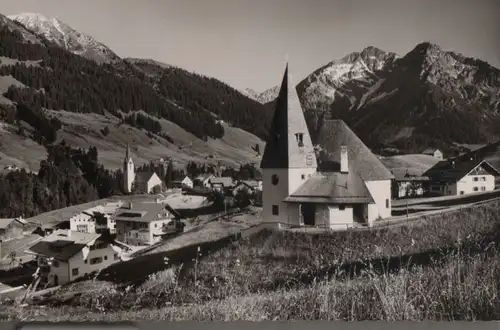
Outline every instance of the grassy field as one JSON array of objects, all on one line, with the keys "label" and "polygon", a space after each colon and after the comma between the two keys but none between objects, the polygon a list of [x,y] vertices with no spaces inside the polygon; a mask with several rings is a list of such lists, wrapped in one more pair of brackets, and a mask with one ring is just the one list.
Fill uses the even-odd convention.
[{"label": "grassy field", "polygon": [[[190,161],[213,163],[219,162],[223,165],[235,167],[240,164],[260,161],[253,149],[257,143],[262,151],[264,147],[264,142],[255,136],[240,129],[224,124],[226,133],[223,139],[203,141],[174,124],[165,120],[160,120],[164,132],[173,137],[174,144],[158,136],[148,137],[147,132],[124,124],[120,126],[117,118],[109,115],[87,114],[82,114],[63,111],[47,111],[50,116],[57,116],[64,125],[58,135],[72,146],[87,148],[91,146],[97,147],[99,154],[99,160],[106,168],[115,169],[121,167],[127,142],[131,145],[132,156],[136,165],[163,158],[172,157],[176,166],[183,167]],[[17,135],[17,128],[1,122],[0,131],[0,158],[0,166],[14,164],[34,171],[38,171],[40,161],[46,158],[46,150],[31,139]],[[111,132],[105,137],[101,132],[107,126]]]},{"label": "grassy field", "polygon": [[491,320],[500,318],[500,252],[497,248],[500,202],[493,202],[482,206],[454,213],[429,217],[418,225],[362,232],[337,232],[313,235],[301,233],[265,231],[247,239],[243,239],[211,254],[151,275],[143,284],[124,286],[102,281],[88,281],[72,284],[43,301],[44,307],[35,305],[13,308],[5,319],[44,320],[133,320],[146,319],[187,320],[285,320],[294,319],[317,320]]}]

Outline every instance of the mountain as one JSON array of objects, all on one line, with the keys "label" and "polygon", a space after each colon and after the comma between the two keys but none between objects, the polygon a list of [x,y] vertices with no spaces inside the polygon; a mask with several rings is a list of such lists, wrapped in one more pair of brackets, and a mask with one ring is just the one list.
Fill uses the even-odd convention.
[{"label": "mountain", "polygon": [[[308,123],[314,131],[321,123],[321,117],[325,115],[345,120],[362,140],[376,151],[381,152],[385,149],[394,149],[409,153],[420,152],[428,146],[443,148],[448,154],[455,151],[457,143],[476,144],[486,144],[500,139],[500,71],[487,63],[478,59],[469,58],[455,52],[445,51],[437,45],[423,41],[402,58],[392,52],[385,52],[375,47],[368,47],[359,52],[355,52],[333,61],[313,72],[297,85],[297,90],[305,111]],[[267,90],[270,101],[267,105],[271,106],[278,92]]]},{"label": "mountain", "polygon": [[75,30],[63,22],[55,18],[48,18],[41,14],[37,13],[23,13],[16,15],[9,15],[8,18],[22,24],[34,32],[44,37],[55,44],[68,50],[73,53],[98,62],[108,62],[120,59],[114,52],[105,45],[97,41],[92,37],[79,32]]},{"label": "mountain", "polygon": [[45,156],[45,145],[64,140],[76,147],[97,146],[104,163],[112,167],[120,166],[125,145],[130,142],[135,156],[139,163],[161,158],[170,157],[182,165],[190,161],[223,163],[235,166],[239,164],[258,161],[256,145],[262,150],[266,124],[270,116],[265,106],[247,97],[221,81],[151,60],[129,59],[98,63],[58,45],[19,23],[0,15],[0,129],[1,141],[9,141],[8,145],[0,142],[0,162],[11,162],[33,167]]}]

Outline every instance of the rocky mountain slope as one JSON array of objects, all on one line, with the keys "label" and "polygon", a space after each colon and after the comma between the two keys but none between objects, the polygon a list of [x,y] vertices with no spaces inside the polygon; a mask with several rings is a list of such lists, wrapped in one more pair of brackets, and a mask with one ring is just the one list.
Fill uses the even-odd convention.
[{"label": "rocky mountain slope", "polygon": [[48,18],[41,14],[37,13],[20,13],[22,14],[8,16],[8,18],[22,24],[32,31],[44,37],[48,40],[64,48],[73,53],[98,62],[109,62],[120,59],[115,53],[105,45],[99,42],[92,37],[79,32],[75,30],[63,22],[55,18]]},{"label": "rocky mountain slope", "polygon": [[[110,63],[94,61],[60,46],[19,23],[0,15],[0,89],[1,97],[0,115],[3,128],[0,132],[4,141],[19,141],[19,149],[0,145],[0,161],[30,163],[25,158],[27,149],[39,150],[39,158],[43,160],[45,151],[41,144],[52,143],[63,138],[76,146],[86,147],[98,144],[103,160],[113,167],[119,166],[126,143],[136,144],[138,161],[143,162],[163,157],[172,157],[182,164],[192,160],[200,161],[220,162],[233,165],[258,161],[258,156],[255,150],[257,143],[262,151],[262,140],[253,134],[264,135],[265,131],[261,123],[267,120],[267,109],[229,86],[213,78],[203,76],[151,60],[118,59]],[[254,118],[260,119],[258,125]]]},{"label": "rocky mountain slope", "polygon": [[[367,47],[363,51],[352,53],[339,60],[333,61],[315,71],[297,85],[297,90],[307,114],[310,126],[314,129],[324,114],[345,120],[366,143],[378,151],[389,147],[398,149],[402,152],[419,152],[427,146],[440,147],[451,153],[456,143],[482,144],[498,140],[500,136],[500,71],[487,63],[478,59],[469,58],[457,53],[443,50],[437,45],[425,42],[419,44],[405,56],[399,57],[393,53],[388,53],[374,47]],[[265,91],[273,101],[278,92],[271,90]]]}]

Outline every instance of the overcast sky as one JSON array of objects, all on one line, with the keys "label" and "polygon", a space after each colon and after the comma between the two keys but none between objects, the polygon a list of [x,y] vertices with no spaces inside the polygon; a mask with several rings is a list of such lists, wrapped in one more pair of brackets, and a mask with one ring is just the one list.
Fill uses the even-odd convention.
[{"label": "overcast sky", "polygon": [[419,42],[430,41],[438,44],[447,50],[457,51],[465,55],[482,59],[500,68],[500,0],[0,0],[0,11],[5,15],[34,12],[57,18],[79,31],[90,35],[105,44],[122,57],[149,58],[220,79],[237,88],[251,88],[259,92],[280,83],[287,53],[291,71],[296,82],[324,64],[370,45],[403,55],[412,49]]}]

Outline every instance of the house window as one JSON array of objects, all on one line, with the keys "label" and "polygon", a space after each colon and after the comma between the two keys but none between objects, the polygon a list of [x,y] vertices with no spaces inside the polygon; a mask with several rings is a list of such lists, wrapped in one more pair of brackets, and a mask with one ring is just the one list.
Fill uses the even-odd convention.
[{"label": "house window", "polygon": [[481,181],[486,181],[486,177],[482,176],[484,177],[481,177]]},{"label": "house window", "polygon": [[303,133],[296,133],[295,136],[299,147],[303,147],[304,143],[303,145]]},{"label": "house window", "polygon": [[302,174],[301,177],[302,180],[306,179],[305,178],[305,174]]},{"label": "house window", "polygon": [[272,214],[275,215],[279,215],[279,206],[277,205],[272,205]]},{"label": "house window", "polygon": [[104,256],[104,260],[108,260],[108,257],[106,256]]},{"label": "house window", "polygon": [[157,228],[157,224],[155,222],[154,227],[155,228]]},{"label": "house window", "polygon": [[92,265],[101,263],[103,261],[102,258],[103,257],[97,257],[90,259],[90,264]]},{"label": "house window", "polygon": [[88,262],[88,260],[86,258],[84,261],[84,264],[87,264]]},{"label": "house window", "polygon": [[56,260],[55,259],[52,263],[52,266],[56,268],[59,267],[59,262]]},{"label": "house window", "polygon": [[274,174],[273,174],[271,178],[271,182],[273,185],[277,185],[279,181],[279,179],[278,175]]},{"label": "house window", "polygon": [[481,189],[481,191],[486,191],[486,187],[482,186]]},{"label": "house window", "polygon": [[338,208],[340,209],[338,210],[345,210],[345,206],[346,205],[340,204]]},{"label": "house window", "polygon": [[72,276],[78,276],[79,274],[79,269],[77,268],[73,268],[72,271]]},{"label": "house window", "polygon": [[386,199],[386,208],[389,208],[389,199]]},{"label": "house window", "polygon": [[474,181],[478,181],[478,177],[474,177],[473,180]]},{"label": "house window", "polygon": [[464,191],[460,191],[460,195],[463,195],[464,193]]},{"label": "house window", "polygon": [[473,189],[474,191],[478,191],[479,190],[478,187],[474,187]]}]

